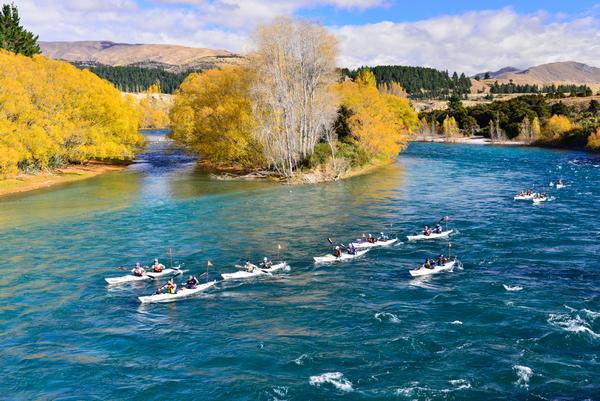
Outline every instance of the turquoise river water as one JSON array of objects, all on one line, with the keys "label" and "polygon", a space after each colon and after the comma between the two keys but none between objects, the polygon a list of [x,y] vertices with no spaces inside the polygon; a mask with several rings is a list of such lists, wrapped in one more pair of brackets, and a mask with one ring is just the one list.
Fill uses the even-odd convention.
[{"label": "turquoise river water", "polygon": [[[412,143],[394,164],[374,173],[340,182],[292,187],[268,183],[217,181],[196,170],[194,160],[175,149],[157,132],[150,132],[148,149],[128,171],[109,173],[90,180],[0,200],[0,352],[0,400],[330,400],[600,400],[600,158],[582,152],[516,148]],[[140,305],[136,296],[151,294],[160,283],[149,282],[112,288],[103,279],[124,274],[114,267],[149,261],[156,256],[166,263],[169,247],[186,270],[200,274],[211,259],[210,279],[235,270],[234,264],[268,255],[277,259],[277,245],[292,268],[275,276],[251,281],[222,283],[198,297],[167,304]],[[443,241],[417,242],[371,251],[362,259],[326,266],[314,266],[311,258],[328,252],[327,237],[343,242],[392,227],[402,238],[446,215],[451,216],[453,252],[459,256],[464,268],[423,279],[412,279],[407,271],[429,255],[439,254],[448,245]],[[514,193],[531,186],[541,189],[562,175],[568,187],[551,191],[550,201],[540,205],[512,200]]]}]

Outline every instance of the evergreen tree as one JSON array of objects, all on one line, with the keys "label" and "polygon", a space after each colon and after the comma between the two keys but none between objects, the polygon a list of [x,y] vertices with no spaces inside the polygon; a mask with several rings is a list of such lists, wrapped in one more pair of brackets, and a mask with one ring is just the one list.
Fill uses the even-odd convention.
[{"label": "evergreen tree", "polygon": [[30,56],[41,53],[41,50],[37,42],[39,36],[35,36],[30,32],[24,29],[20,24],[20,19],[17,8],[14,4],[4,4],[0,13],[0,48],[7,50],[14,53]]}]

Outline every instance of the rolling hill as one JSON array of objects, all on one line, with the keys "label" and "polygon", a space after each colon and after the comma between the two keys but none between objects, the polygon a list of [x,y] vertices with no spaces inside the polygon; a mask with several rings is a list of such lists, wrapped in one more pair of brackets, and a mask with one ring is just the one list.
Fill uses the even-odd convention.
[{"label": "rolling hill", "polygon": [[145,44],[134,44],[118,43],[107,41],[48,42],[39,42],[45,56],[70,62],[78,65],[93,66],[103,65],[112,66],[132,66],[158,68],[168,71],[175,72],[190,70],[204,69],[227,64],[239,64],[243,59],[240,55],[224,50],[217,50],[202,48],[194,48],[175,45]]}]

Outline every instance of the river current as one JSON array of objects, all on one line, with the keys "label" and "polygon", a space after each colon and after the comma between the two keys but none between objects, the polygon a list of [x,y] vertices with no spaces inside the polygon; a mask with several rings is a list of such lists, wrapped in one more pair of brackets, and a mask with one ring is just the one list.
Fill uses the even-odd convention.
[{"label": "river current", "polygon": [[[262,182],[217,181],[197,170],[194,159],[177,150],[157,132],[150,132],[148,149],[128,171],[109,173],[89,180],[0,200],[0,253],[3,263],[0,279],[0,399],[15,400],[327,400],[335,398],[350,400],[600,400],[600,157],[582,152],[539,149],[414,143],[391,165],[370,174],[339,182],[301,186],[288,186]],[[149,263],[156,256],[169,265],[168,250],[173,249],[173,261],[194,274],[201,274],[211,260],[210,279],[218,279],[221,272],[233,272],[247,257],[257,262],[263,255],[288,261],[290,270],[246,282],[221,282],[203,295],[169,304],[140,305],[136,297],[150,294],[165,281],[108,287],[103,279],[125,274],[115,267]],[[462,261],[462,269],[414,280],[407,270],[448,249],[445,241],[408,242],[405,237],[445,216],[450,216],[452,251]],[[312,258],[329,252],[327,237],[340,243],[384,230],[397,232],[402,242],[396,246],[373,250],[358,260],[329,265],[314,265]],[[550,192],[550,201],[539,205],[512,200],[515,193],[529,187]],[[548,185],[562,176],[567,186],[557,191]]]}]

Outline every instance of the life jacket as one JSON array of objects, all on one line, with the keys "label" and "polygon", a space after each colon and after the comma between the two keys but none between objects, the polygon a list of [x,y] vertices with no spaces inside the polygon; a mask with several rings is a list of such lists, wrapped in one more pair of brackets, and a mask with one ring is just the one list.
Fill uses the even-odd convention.
[{"label": "life jacket", "polygon": [[176,284],[172,285],[168,285],[167,288],[167,293],[171,294],[175,294],[177,290]]},{"label": "life jacket", "polygon": [[341,250],[342,249],[336,249],[335,252],[336,256],[339,257],[340,257],[342,253]]}]

